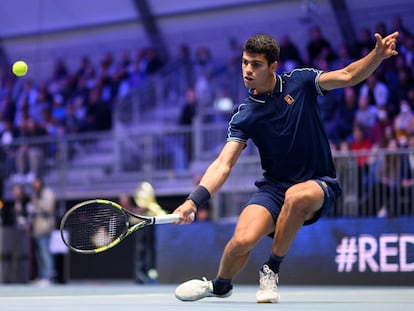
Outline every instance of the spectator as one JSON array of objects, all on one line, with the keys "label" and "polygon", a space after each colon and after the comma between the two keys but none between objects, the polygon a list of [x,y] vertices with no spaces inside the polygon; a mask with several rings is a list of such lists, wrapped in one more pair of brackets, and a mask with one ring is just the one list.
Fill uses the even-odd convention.
[{"label": "spectator", "polygon": [[[404,158],[403,166],[402,189],[402,194],[401,192],[403,203],[403,214],[409,215],[413,215],[414,209],[412,202],[414,202],[414,152],[410,152],[407,157]],[[414,150],[414,136],[412,133],[408,138],[407,146],[410,150]]]},{"label": "spectator", "polygon": [[[281,68],[277,68],[282,72],[289,72],[295,68],[302,67],[304,63],[299,51],[298,47],[296,45],[291,39],[289,35],[286,34],[281,37],[280,46],[282,52],[280,56],[280,60]],[[239,52],[236,59],[240,59],[241,52]]]},{"label": "spectator", "polygon": [[[353,128],[353,135],[351,141],[351,150],[354,151],[368,151],[372,148],[372,144],[370,142],[366,137],[365,133],[363,129],[360,125],[356,124]],[[362,155],[357,157],[358,165],[360,167],[366,169],[369,165],[369,159],[367,155]]]},{"label": "spectator", "polygon": [[106,52],[106,53],[102,59],[101,60],[99,66],[100,64],[98,71],[98,76],[105,77],[109,77],[113,75],[111,74],[114,74],[116,66],[115,60],[114,56],[112,52]]},{"label": "spectator", "polygon": [[[375,32],[379,33],[381,36],[385,36],[388,32],[386,23],[382,21],[379,21],[375,26]],[[393,31],[397,31],[396,29]]]},{"label": "spectator", "polygon": [[133,72],[134,80],[137,79],[142,80],[146,78],[147,76],[147,72],[148,56],[147,49],[143,48],[138,50],[135,59],[133,67]]},{"label": "spectator", "polygon": [[51,111],[51,115],[55,121],[59,124],[63,124],[66,117],[66,110],[64,98],[61,94],[55,94],[53,98],[52,106]]},{"label": "spectator", "polygon": [[354,123],[359,125],[362,129],[364,131],[364,135],[367,135],[368,133],[374,125],[376,121],[377,113],[377,107],[372,105],[369,105],[368,99],[369,98],[363,95],[360,95],[358,99],[358,108],[355,113]]},{"label": "spectator", "polygon": [[147,51],[147,58],[148,60],[146,68],[146,73],[149,75],[151,75],[159,71],[164,65],[163,59],[161,59],[157,51],[153,48],[149,48]]},{"label": "spectator", "polygon": [[69,96],[68,97],[68,101],[70,101],[74,99],[72,98],[80,97],[85,100],[89,97],[90,89],[94,87],[96,83],[95,83],[94,79],[92,84],[86,76],[82,76],[77,80],[77,84],[76,88],[73,93]]},{"label": "spectator", "polygon": [[388,115],[388,113],[385,107],[380,107],[377,111],[377,116],[376,121],[368,133],[368,138],[370,141],[373,147],[380,147],[381,143],[385,140],[385,129],[388,127],[392,126],[392,123]]},{"label": "spectator", "polygon": [[394,60],[393,66],[386,67],[386,71],[384,73],[384,82],[387,86],[391,95],[388,99],[387,108],[389,112],[391,119],[395,117],[399,110],[399,103],[401,99],[406,98],[410,88],[412,84],[412,79],[411,70],[407,67],[406,62],[404,56],[400,54]]},{"label": "spectator", "polygon": [[366,137],[365,133],[363,129],[360,125],[356,124],[353,129],[353,134],[350,147],[351,146],[351,151],[361,153],[356,157],[357,163],[357,173],[358,177],[357,182],[358,186],[359,210],[361,211],[366,210],[366,204],[368,199],[367,195],[368,191],[368,179],[370,171],[370,165],[368,153],[371,150],[372,146],[370,142]]},{"label": "spectator", "polygon": [[400,101],[400,109],[398,114],[394,119],[394,130],[396,134],[397,139],[402,136],[408,137],[410,132],[414,132],[414,114],[410,106],[409,102],[405,99],[404,99]]},{"label": "spectator", "polygon": [[191,55],[191,51],[189,46],[185,44],[180,45],[176,62],[178,72],[177,73],[178,77],[177,78],[177,89],[179,93],[184,92],[190,87],[194,86],[193,60]]},{"label": "spectator", "polygon": [[3,177],[7,178],[15,173],[16,153],[15,146],[12,145],[13,141],[16,136],[16,133],[10,120],[5,120],[3,123],[3,129],[0,135],[0,153],[2,162],[4,166]]},{"label": "spectator", "polygon": [[[136,260],[136,270],[135,281],[139,283],[148,283],[154,281],[149,272],[155,269],[155,231],[153,226],[149,226],[142,229],[140,233],[140,237],[137,239]],[[158,204],[153,187],[149,182],[140,182],[135,190],[133,198],[137,209],[141,214],[145,215],[154,216],[161,215],[166,213],[162,207]]]},{"label": "spectator", "polygon": [[81,96],[75,96],[72,100],[72,101],[69,105],[69,106],[73,105],[74,113],[75,124],[78,124],[79,131],[82,132],[87,131],[88,129],[87,117],[88,111],[87,102],[85,98]]},{"label": "spectator", "polygon": [[338,51],[338,55],[337,59],[334,60],[331,66],[332,69],[339,69],[344,67],[355,61],[355,58],[352,57],[349,48],[346,44],[341,44]]},{"label": "spectator", "polygon": [[42,118],[45,110],[49,110],[51,107],[52,99],[46,88],[40,88],[37,94],[37,98],[35,104],[31,107],[29,112],[31,117],[35,120],[34,121],[38,123],[41,123],[45,120]]},{"label": "spectator", "polygon": [[[325,96],[319,96],[317,99],[321,117],[321,119],[325,126],[327,124],[332,124],[334,121],[335,112],[337,108],[337,99],[338,95],[343,90],[333,90],[332,92],[328,92]],[[323,59],[316,60],[318,70],[327,71],[329,70],[329,65],[327,61]]]},{"label": "spectator", "polygon": [[339,100],[338,107],[335,112],[331,122],[325,124],[327,131],[328,138],[332,141],[336,143],[341,141],[348,140],[352,133],[355,117],[356,112],[358,108],[357,105],[357,97],[355,88],[351,87],[345,88],[342,96]]},{"label": "spectator", "polygon": [[355,182],[355,170],[356,164],[350,148],[350,144],[346,140],[342,140],[339,144],[339,148],[334,159],[336,168],[338,172],[338,178],[340,181],[343,188],[343,201],[342,199],[343,204],[342,211],[338,216],[350,216],[355,217],[360,215],[358,203],[358,183]]},{"label": "spectator", "polygon": [[[154,267],[155,254],[154,244],[154,239],[152,230],[147,228],[142,228],[138,234],[134,236],[135,240],[134,261],[134,281],[140,284],[150,283],[151,281],[148,275],[148,271]],[[118,198],[118,203],[124,208],[130,212],[139,215],[147,215],[147,210],[136,205],[133,201],[132,197],[127,193],[121,193]],[[139,222],[138,218],[133,217],[129,217],[130,224],[135,224]]]},{"label": "spectator", "polygon": [[75,73],[78,79],[82,78],[83,77],[87,77],[90,73],[94,71],[94,69],[89,56],[86,55],[82,57],[80,66],[79,67],[76,71],[76,73]]},{"label": "spectator", "polygon": [[[184,105],[182,106],[179,121],[180,125],[188,127],[192,125],[197,112],[198,101],[195,92],[194,88],[189,88],[186,92],[186,100]],[[180,139],[180,146],[175,146],[175,150],[183,148],[184,150],[184,158],[178,161],[184,163],[184,167],[188,167],[188,163],[192,160],[193,156],[193,146],[192,141],[193,139],[192,130],[183,132],[182,137],[177,139]],[[180,150],[177,152],[175,152],[175,157],[182,157],[183,152]]]},{"label": "spectator", "polygon": [[63,124],[64,132],[68,134],[75,134],[80,132],[81,127],[81,123],[79,119],[77,118],[76,113],[75,105],[72,101],[66,105],[66,110],[65,114],[66,114],[64,121],[63,119]]},{"label": "spectator", "polygon": [[1,102],[1,111],[0,113],[2,116],[3,121],[7,121],[6,120],[12,123],[13,129],[15,128],[13,123],[14,123],[16,112],[16,107],[15,103],[12,99],[10,95],[7,95]]},{"label": "spectator", "polygon": [[318,57],[324,59],[330,63],[335,58],[331,46],[330,42],[324,37],[321,30],[319,26],[313,26],[310,30],[310,39],[306,45],[307,57],[308,66],[315,67],[316,64],[315,61]]},{"label": "spectator", "polygon": [[57,59],[50,79],[48,82],[48,90],[52,97],[56,94],[63,94],[66,92],[64,92],[66,81],[69,76],[69,70],[67,66],[67,65],[63,59]]},{"label": "spectator", "polygon": [[362,28],[359,33],[358,39],[356,41],[352,50],[351,54],[353,58],[359,58],[367,54],[367,52],[371,50],[375,45],[375,41],[373,39],[371,35],[371,31],[367,28]]},{"label": "spectator", "polygon": [[45,130],[38,125],[33,119],[27,117],[27,120],[23,121],[20,129],[19,138],[27,140],[25,142],[19,145],[16,156],[16,167],[18,176],[16,181],[22,181],[21,178],[26,174],[26,180],[30,182],[36,177],[40,175],[41,171],[41,159],[43,155],[43,151],[42,146],[27,142],[29,139],[34,137],[41,136],[46,134]]},{"label": "spectator", "polygon": [[387,86],[383,82],[379,81],[378,77],[375,73],[367,78],[366,82],[361,86],[360,92],[360,96],[367,97],[369,101],[369,105],[373,105],[378,107],[380,106],[384,106],[387,104],[389,91]]},{"label": "spectator", "polygon": [[45,131],[47,135],[51,136],[55,136],[58,134],[60,125],[58,123],[54,116],[53,116],[51,111],[49,109],[45,109],[42,114],[43,116],[43,120],[42,127]]},{"label": "spectator", "polygon": [[53,73],[54,78],[60,81],[65,79],[69,74],[69,70],[64,60],[60,58],[61,59],[57,59]]},{"label": "spectator", "polygon": [[392,22],[391,20],[392,25],[392,29],[396,29],[394,30],[397,31],[403,36],[403,39],[408,37],[411,36],[411,31],[404,25],[403,20],[401,15],[396,15],[392,17]]},{"label": "spectator", "polygon": [[38,90],[36,86],[33,81],[34,80],[28,79],[24,79],[22,87],[16,97],[16,104],[18,109],[23,109],[23,108],[26,104],[28,109],[30,112],[32,108],[36,103],[38,95]]},{"label": "spectator", "polygon": [[45,186],[43,182],[40,178],[36,178],[32,183],[33,191],[31,198],[32,212],[33,216],[32,227],[32,232],[34,241],[36,265],[37,269],[37,278],[35,283],[41,286],[45,286],[51,284],[55,275],[54,266],[54,258],[49,248],[52,231],[55,229],[55,216],[56,202],[55,195],[52,189]]},{"label": "spectator", "polygon": [[118,64],[118,69],[122,69],[123,71],[127,72],[131,69],[132,63],[131,54],[130,56],[130,51],[127,50],[123,50],[121,54],[121,56],[120,60]]},{"label": "spectator", "polygon": [[30,224],[29,224],[27,207],[29,199],[25,192],[22,183],[13,185],[12,193],[13,197],[11,202],[0,209],[3,229],[2,227],[2,243],[1,247],[2,257],[2,280],[6,283],[26,283],[30,278],[30,271],[28,259],[30,256]]},{"label": "spectator", "polygon": [[398,202],[397,196],[398,196],[401,183],[400,175],[401,169],[401,155],[394,152],[398,149],[398,144],[396,138],[386,141],[384,146],[388,152],[384,156],[382,162],[380,166],[379,175],[379,187],[378,185],[380,202],[379,201],[377,212],[376,210],[377,217],[385,217],[393,213],[390,209],[390,207],[396,207]]},{"label": "spectator", "polygon": [[134,201],[138,207],[145,210],[147,215],[154,216],[166,214],[164,210],[157,202],[154,190],[152,186],[149,182],[140,182],[134,194]]},{"label": "spectator", "polygon": [[[230,55],[231,53],[228,63],[229,67],[231,68],[230,71],[234,71],[235,70],[239,72],[240,71],[239,69],[240,55],[242,55],[243,48],[236,38],[231,38],[229,41]],[[293,53],[295,52],[291,51],[289,51]]]},{"label": "spectator", "polygon": [[406,39],[403,48],[403,54],[408,67],[412,67],[414,64],[414,37],[413,35],[409,35]]},{"label": "spectator", "polygon": [[196,116],[198,102],[197,104],[197,99],[194,88],[188,88],[186,91],[186,100],[181,110],[179,122],[180,125],[192,125],[195,116]]},{"label": "spectator", "polygon": [[242,55],[242,47],[240,43],[234,38],[229,39],[230,52],[230,56],[227,62],[226,71],[226,78],[227,83],[222,85],[227,89],[227,92],[232,99],[238,101],[245,95],[241,95],[240,92],[242,88],[240,82],[242,73],[240,69],[240,55]]},{"label": "spectator", "polygon": [[123,98],[131,91],[129,79],[130,79],[130,73],[132,70],[132,61],[130,55],[128,51],[123,51],[120,62],[119,62],[113,75],[112,76],[112,80],[110,84],[111,90],[111,96],[110,100],[114,100],[115,98],[120,99],[118,98]]},{"label": "spectator", "polygon": [[414,84],[413,84],[408,91],[407,98],[408,101],[410,105],[410,107],[414,108]]},{"label": "spectator", "polygon": [[397,153],[398,149],[403,150],[414,146],[414,140],[406,136],[400,136],[399,138],[390,139],[387,148],[388,153],[386,153],[381,173],[383,173],[381,181],[383,186],[379,189],[384,191],[380,197],[384,200],[378,213],[379,217],[403,215],[411,215],[412,211],[412,205],[414,193],[413,171],[410,161],[410,154],[404,153]]},{"label": "spectator", "polygon": [[100,87],[95,87],[90,93],[88,98],[86,120],[87,131],[96,131],[109,130],[112,126],[112,119],[110,103],[106,101],[102,100],[101,95],[102,97],[102,91]]},{"label": "spectator", "polygon": [[26,193],[22,184],[14,184],[12,189],[13,199],[10,205],[6,205],[2,210],[1,208],[3,225],[13,226],[19,229],[26,231],[29,229],[28,210],[29,197]]},{"label": "spectator", "polygon": [[194,67],[196,78],[200,76],[204,76],[208,78],[212,76],[214,68],[212,66],[212,57],[210,49],[206,47],[199,47],[196,51],[194,63]]},{"label": "spectator", "polygon": [[393,93],[393,99],[397,101],[396,105],[398,108],[398,104],[401,100],[405,99],[408,99],[408,96],[411,88],[413,88],[414,82],[414,78],[410,68],[405,66],[405,67],[400,68],[398,71],[398,77],[397,79],[398,87],[396,87]]}]

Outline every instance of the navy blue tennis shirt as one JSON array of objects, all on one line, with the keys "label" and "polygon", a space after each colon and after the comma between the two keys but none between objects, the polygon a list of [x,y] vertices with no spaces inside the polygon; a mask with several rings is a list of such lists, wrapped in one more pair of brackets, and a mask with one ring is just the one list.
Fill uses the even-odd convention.
[{"label": "navy blue tennis shirt", "polygon": [[306,68],[304,69],[296,69],[289,73],[276,76],[277,80],[276,86],[272,93],[255,95],[249,89],[249,95],[239,106],[229,122],[227,141],[235,141],[247,144],[248,138],[253,141],[259,150],[264,176],[278,181],[295,183],[326,176],[335,178],[336,174],[329,143],[323,124],[320,118],[317,97],[326,93],[319,87],[318,78],[323,72],[315,69]]}]

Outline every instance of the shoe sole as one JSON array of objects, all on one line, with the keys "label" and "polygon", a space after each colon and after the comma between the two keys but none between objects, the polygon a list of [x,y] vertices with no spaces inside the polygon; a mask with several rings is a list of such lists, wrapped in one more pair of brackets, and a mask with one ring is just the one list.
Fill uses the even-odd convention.
[{"label": "shoe sole", "polygon": [[278,303],[279,301],[279,299],[266,299],[268,300],[262,300],[256,302],[258,303]]},{"label": "shoe sole", "polygon": [[280,300],[280,296],[276,298],[270,298],[259,300],[257,300],[257,303],[278,303]]},{"label": "shoe sole", "polygon": [[179,300],[187,302],[196,301],[205,298],[213,297],[214,298],[226,298],[232,295],[232,290],[229,291],[229,292],[223,295],[217,295],[213,294],[209,295],[202,295],[194,297],[183,297],[176,294],[175,293],[175,297]]}]

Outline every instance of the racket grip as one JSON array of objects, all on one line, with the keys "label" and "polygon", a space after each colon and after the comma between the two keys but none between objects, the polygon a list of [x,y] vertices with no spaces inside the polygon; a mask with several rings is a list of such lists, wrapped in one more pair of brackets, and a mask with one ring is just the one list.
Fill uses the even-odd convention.
[{"label": "racket grip", "polygon": [[[167,215],[162,215],[156,216],[154,220],[154,224],[163,224],[172,223],[178,221],[180,216],[178,215],[180,214],[165,214]],[[192,218],[193,221],[195,217],[195,214],[193,213],[189,216]]]}]

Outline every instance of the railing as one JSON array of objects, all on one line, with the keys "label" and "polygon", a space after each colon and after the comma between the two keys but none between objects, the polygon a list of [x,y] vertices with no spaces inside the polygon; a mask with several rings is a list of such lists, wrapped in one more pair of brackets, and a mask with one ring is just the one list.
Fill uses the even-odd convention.
[{"label": "railing", "polygon": [[343,195],[332,212],[331,216],[379,216],[377,217],[393,216],[414,215],[414,149],[403,148],[395,150],[380,149],[368,151],[348,152],[343,153],[339,152],[335,153],[335,162],[339,179],[343,189]]},{"label": "railing", "polygon": [[[194,187],[194,175],[202,174],[208,165],[217,155],[224,143],[226,135],[226,124],[203,124],[197,123],[191,127],[167,126],[160,128],[138,128],[126,130],[118,125],[113,131],[60,137],[49,137],[15,140],[11,144],[2,146],[2,172],[5,185],[5,199],[11,199],[11,186],[17,182],[29,182],[32,177],[30,170],[37,175],[43,176],[46,182],[54,188],[60,200],[116,196],[121,192],[133,191],[139,181],[147,180],[153,183],[158,195],[185,195]],[[390,216],[414,215],[414,149],[386,150],[380,149],[373,151],[341,153],[333,153],[338,175],[344,193],[330,213],[331,217]],[[257,152],[253,144],[249,144],[222,189],[213,200],[213,219],[219,219],[237,216],[249,195],[255,191],[254,180],[260,177],[262,173]],[[360,158],[366,159],[366,165],[358,165]]]},{"label": "railing", "polygon": [[214,123],[227,121],[232,108],[220,104],[229,103],[235,106],[246,96],[246,89],[242,81],[240,64],[229,65],[218,62],[211,62],[206,68],[201,69],[195,64],[174,63],[164,68],[158,73],[148,77],[138,85],[131,87],[126,96],[121,99],[114,112],[114,121],[126,127],[134,127],[141,125],[167,124],[172,125],[178,124],[180,112],[186,100],[186,92],[190,87],[195,90],[197,101],[197,113],[200,117],[199,122],[203,123]]},{"label": "railing", "polygon": [[[390,217],[414,215],[414,149],[403,148],[396,150],[377,149],[368,151],[338,152],[333,153],[339,181],[343,190],[343,194],[337,201],[334,207],[329,213],[329,217]],[[252,186],[254,179],[260,176],[258,171],[259,163],[257,157],[247,157],[236,165],[236,170],[224,186],[224,191],[214,199],[214,206],[221,207],[213,210],[215,219],[236,217],[241,211],[243,205],[255,190]],[[367,160],[366,165],[360,165],[358,160],[362,158]]]}]

